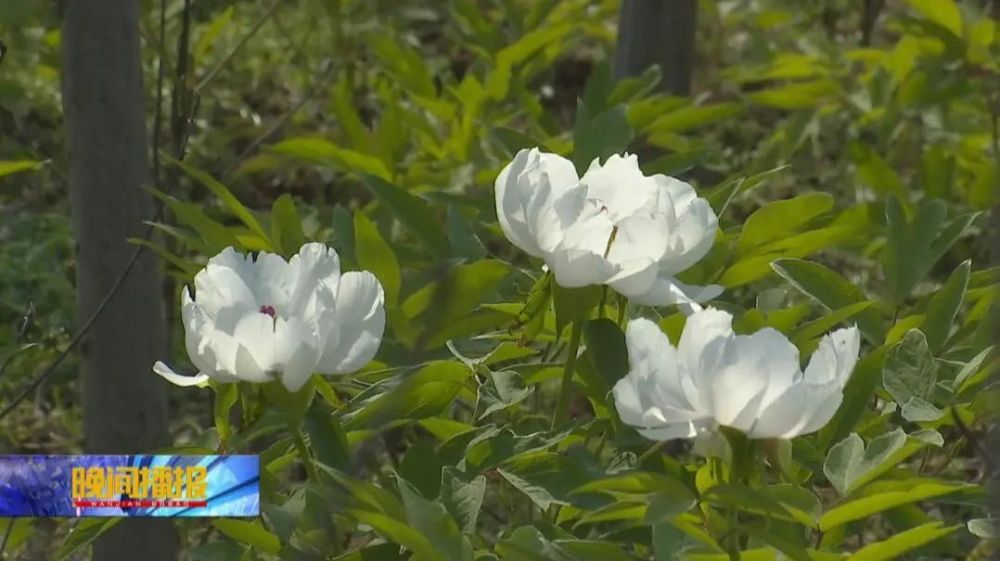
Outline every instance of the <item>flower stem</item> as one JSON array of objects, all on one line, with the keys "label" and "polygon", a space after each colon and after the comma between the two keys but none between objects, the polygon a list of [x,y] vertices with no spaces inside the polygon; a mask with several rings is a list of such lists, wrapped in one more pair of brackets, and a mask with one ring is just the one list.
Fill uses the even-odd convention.
[{"label": "flower stem", "polygon": [[569,400],[571,392],[572,382],[577,356],[582,334],[583,321],[578,320],[573,322],[571,329],[571,334],[568,349],[568,355],[565,363],[557,405],[555,412],[552,419],[552,429],[554,429],[565,421],[568,413]]},{"label": "flower stem", "polygon": [[295,446],[305,468],[309,480],[315,482],[319,480],[318,473],[305,441],[303,433],[301,430],[295,430],[293,439]]},{"label": "flower stem", "polygon": [[639,456],[637,461],[637,465],[641,466],[644,461],[660,450],[666,445],[667,441],[659,441],[653,445]]}]

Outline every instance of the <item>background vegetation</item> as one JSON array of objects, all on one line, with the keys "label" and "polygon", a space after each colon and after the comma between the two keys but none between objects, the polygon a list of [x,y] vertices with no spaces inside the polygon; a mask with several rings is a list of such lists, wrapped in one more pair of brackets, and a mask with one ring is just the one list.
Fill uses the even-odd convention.
[{"label": "background vegetation", "polygon": [[[206,390],[171,390],[171,437],[176,448],[263,453],[267,508],[262,522],[180,522],[184,559],[400,559],[399,543],[421,559],[671,559],[689,545],[689,559],[715,559],[716,510],[743,504],[769,524],[753,538],[747,559],[796,558],[839,559],[834,552],[857,552],[857,559],[962,559],[994,538],[980,484],[989,474],[987,415],[999,396],[993,384],[997,269],[990,266],[990,211],[1000,179],[1000,114],[995,3],[945,0],[796,2],[773,0],[699,2],[691,96],[661,93],[655,70],[615,83],[611,78],[619,3],[613,0],[257,1],[167,1],[163,22],[159,2],[143,2],[141,37],[156,196],[168,206],[150,243],[170,275],[164,290],[168,316],[176,314],[180,284],[188,283],[204,259],[227,245],[292,254],[305,238],[326,241],[339,250],[346,267],[373,270],[386,287],[389,328],[378,359],[360,376],[321,387],[305,426],[317,464],[333,468],[326,484],[309,481],[281,417],[257,406],[252,388],[216,395]],[[580,363],[571,423],[548,430],[567,309],[532,306],[537,269],[502,238],[493,209],[493,179],[518,148],[538,145],[581,161],[626,148],[640,155],[645,172],[673,174],[694,184],[720,214],[722,231],[711,254],[683,279],[726,285],[725,306],[736,314],[738,332],[775,326],[809,354],[821,334],[844,321],[860,324],[867,346],[841,410],[829,427],[785,450],[789,493],[704,496],[711,478],[682,446],[659,452],[620,425],[605,393],[625,370],[596,333]],[[0,361],[9,359],[0,381],[1,406],[65,348],[77,324],[60,85],[60,12],[50,2],[0,3],[0,35],[9,48],[0,72]],[[79,453],[82,433],[76,360],[71,355],[29,399],[0,422],[4,453]],[[6,524],[5,554],[28,560],[80,555],[101,526],[46,520]],[[674,341],[684,321],[674,310],[642,310],[657,316]],[[183,356],[181,330],[171,316],[175,356]],[[676,505],[699,498],[699,520]],[[645,480],[642,473],[664,474],[672,483]]]}]

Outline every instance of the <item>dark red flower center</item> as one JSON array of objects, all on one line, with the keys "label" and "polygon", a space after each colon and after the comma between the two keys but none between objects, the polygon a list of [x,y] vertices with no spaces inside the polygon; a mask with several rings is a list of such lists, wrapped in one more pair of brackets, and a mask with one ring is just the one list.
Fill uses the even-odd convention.
[{"label": "dark red flower center", "polygon": [[269,305],[262,305],[259,310],[260,313],[268,315],[276,320],[276,312],[273,306]]}]

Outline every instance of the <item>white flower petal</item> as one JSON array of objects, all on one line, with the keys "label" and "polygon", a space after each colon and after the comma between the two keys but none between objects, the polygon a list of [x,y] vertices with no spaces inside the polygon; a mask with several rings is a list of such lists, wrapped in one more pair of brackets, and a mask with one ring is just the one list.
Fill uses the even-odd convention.
[{"label": "white flower petal", "polygon": [[278,310],[283,316],[302,316],[316,311],[315,299],[319,297],[317,293],[336,294],[340,276],[340,260],[336,251],[320,243],[309,243],[302,246],[298,253],[291,258],[286,271],[288,276],[289,301],[287,310]]},{"label": "white flower petal", "polygon": [[557,284],[567,288],[577,288],[597,284],[602,284],[616,273],[615,269],[602,255],[585,250],[577,249],[570,249],[555,252],[549,255],[547,259]]},{"label": "white flower petal", "polygon": [[635,214],[651,201],[656,190],[655,182],[644,175],[639,167],[637,156],[627,154],[623,156],[613,154],[602,166],[596,158],[580,180],[586,186],[588,197],[600,200],[607,209],[609,215],[613,221],[619,222]]},{"label": "white flower petal", "polygon": [[[309,374],[315,369],[318,358],[318,336],[299,318],[274,318],[262,313],[249,313],[238,323],[234,337],[240,344],[237,354],[236,368],[241,378],[262,382],[281,376],[290,367],[294,369],[291,374],[294,379],[302,376],[301,369],[307,369]],[[296,354],[303,349],[310,349],[311,363]],[[298,362],[291,364],[294,357]]]},{"label": "white flower petal", "polygon": [[632,302],[639,305],[654,306],[663,306],[698,303],[703,303],[718,297],[723,291],[723,287],[716,285],[697,286],[684,284],[672,277],[661,275],[654,280],[647,293],[629,296]]},{"label": "white flower petal", "polygon": [[745,346],[741,353],[747,355],[754,353],[764,353],[764,368],[768,377],[767,389],[762,398],[760,408],[765,408],[801,377],[801,370],[798,349],[783,334],[772,328],[765,328],[750,335],[737,337],[738,344]]},{"label": "white flower petal", "polygon": [[194,284],[196,292],[195,299],[198,307],[203,311],[214,328],[230,332],[234,329],[237,322],[247,311],[260,306],[256,297],[247,280],[252,276],[246,264],[234,263],[238,268],[229,267],[231,259],[227,259],[220,263],[214,263],[211,259],[204,269],[197,273],[194,279]]},{"label": "white flower petal", "polygon": [[368,272],[348,272],[341,279],[334,317],[338,327],[339,337],[336,345],[328,344],[324,353],[320,359],[318,368],[322,373],[341,374],[357,371],[373,359],[377,352],[383,335],[386,321],[384,306],[384,291],[376,277]]},{"label": "white flower petal", "polygon": [[729,313],[712,308],[707,308],[688,317],[678,345],[678,355],[680,364],[692,374],[715,368],[719,361],[726,342],[734,336],[731,325],[732,317]]},{"label": "white flower petal", "polygon": [[162,361],[158,361],[154,363],[153,372],[159,375],[174,385],[185,387],[206,385],[210,377],[202,373],[192,376],[178,374]]},{"label": "white flower petal", "polygon": [[842,401],[842,393],[831,386],[817,386],[799,383],[791,386],[768,406],[763,408],[755,424],[748,434],[751,438],[772,438],[789,439],[800,435],[812,433],[821,428],[831,419]]},{"label": "white flower petal", "polygon": [[661,275],[671,275],[679,273],[691,267],[707,255],[713,246],[718,228],[717,218],[706,199],[697,198],[691,201],[677,216],[677,227],[671,239],[672,243],[661,261]]},{"label": "white flower petal", "polygon": [[[509,241],[527,253],[538,257],[542,255],[535,232],[539,214],[545,212],[564,191],[579,182],[573,164],[559,155],[544,153],[535,148],[518,151],[511,163],[502,170],[495,183],[496,206],[500,226]],[[543,175],[546,191],[542,191]]]},{"label": "white flower petal", "polygon": [[837,330],[825,336],[821,339],[816,351],[812,355],[804,373],[804,381],[813,384],[823,384],[835,381],[842,385],[846,383],[856,364],[859,355],[860,345],[860,331],[855,327]]}]

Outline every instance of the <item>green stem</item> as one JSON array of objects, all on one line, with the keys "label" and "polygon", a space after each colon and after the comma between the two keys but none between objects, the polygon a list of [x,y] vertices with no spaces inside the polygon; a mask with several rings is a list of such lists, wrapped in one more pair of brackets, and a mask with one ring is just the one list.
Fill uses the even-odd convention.
[{"label": "green stem", "polygon": [[567,357],[561,382],[561,386],[556,409],[552,419],[552,429],[554,429],[565,421],[568,413],[568,408],[572,385],[572,380],[582,333],[583,321],[577,319],[572,325]]},{"label": "green stem", "polygon": [[659,441],[653,445],[639,456],[637,461],[637,465],[641,466],[644,461],[660,450],[665,446],[667,441]]},{"label": "green stem", "polygon": [[303,463],[310,481],[317,482],[319,481],[318,473],[305,441],[304,436],[301,430],[295,430],[293,439],[296,449]]},{"label": "green stem", "polygon": [[730,481],[745,484],[749,484],[753,476],[753,470],[754,466],[753,461],[753,442],[747,438],[745,434],[740,431],[723,427],[722,431],[729,443],[732,453],[732,462],[730,476]]},{"label": "green stem", "polygon": [[618,297],[617,323],[619,327],[623,327],[628,303],[627,298],[619,294]]},{"label": "green stem", "polygon": [[[720,430],[729,442],[732,454],[732,462],[730,468],[730,483],[738,483],[749,486],[754,477],[754,443],[741,431],[724,427]],[[730,558],[734,560],[740,560],[740,552],[746,545],[743,537],[737,529],[740,522],[739,512],[734,508],[728,512],[732,535],[728,541]]]}]

